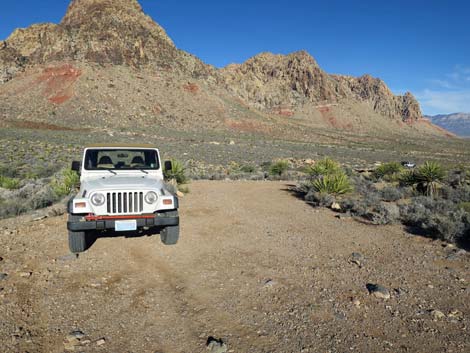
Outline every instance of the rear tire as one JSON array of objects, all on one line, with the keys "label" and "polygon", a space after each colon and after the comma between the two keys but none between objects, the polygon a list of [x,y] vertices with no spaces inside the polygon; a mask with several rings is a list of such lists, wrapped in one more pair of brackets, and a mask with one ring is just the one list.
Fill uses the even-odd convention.
[{"label": "rear tire", "polygon": [[168,226],[161,230],[160,234],[162,243],[166,245],[174,245],[178,242],[179,236],[179,225],[177,226]]}]

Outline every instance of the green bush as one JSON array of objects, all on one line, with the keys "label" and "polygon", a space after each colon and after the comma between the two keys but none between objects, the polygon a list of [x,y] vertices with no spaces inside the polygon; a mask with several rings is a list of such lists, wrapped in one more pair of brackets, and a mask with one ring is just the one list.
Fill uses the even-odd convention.
[{"label": "green bush", "polygon": [[70,169],[65,169],[60,177],[53,180],[51,184],[51,187],[58,197],[63,197],[70,194],[73,190],[79,186],[80,180],[78,173]]},{"label": "green bush", "polygon": [[172,161],[172,166],[171,170],[166,170],[164,171],[164,175],[167,180],[175,179],[178,184],[183,184],[187,183],[188,179],[186,175],[186,171],[184,166],[182,162],[178,160],[172,158],[171,163]]},{"label": "green bush", "polygon": [[347,176],[343,173],[338,173],[331,175],[325,175],[317,179],[312,181],[312,189],[318,193],[336,195],[344,194],[353,190],[350,182]]},{"label": "green bush", "polygon": [[387,181],[395,181],[400,178],[399,177],[400,173],[402,172],[404,168],[403,167],[400,163],[396,162],[388,162],[390,163],[385,163],[379,166],[374,170],[373,175],[378,179],[383,179]]},{"label": "green bush", "polygon": [[11,190],[16,189],[18,189],[20,185],[20,181],[19,179],[2,176],[0,176],[0,187]]},{"label": "green bush", "polygon": [[306,169],[306,173],[313,177],[320,176],[333,175],[341,172],[341,168],[339,164],[339,163],[332,159],[328,158],[324,158],[324,159],[317,162],[312,166],[307,167]]},{"label": "green bush", "polygon": [[255,166],[247,164],[246,165],[242,165],[240,168],[240,172],[241,171],[245,173],[254,173],[256,170]]},{"label": "green bush", "polygon": [[280,176],[284,174],[289,168],[289,162],[286,160],[280,160],[271,164],[269,168],[269,174],[275,176]]}]

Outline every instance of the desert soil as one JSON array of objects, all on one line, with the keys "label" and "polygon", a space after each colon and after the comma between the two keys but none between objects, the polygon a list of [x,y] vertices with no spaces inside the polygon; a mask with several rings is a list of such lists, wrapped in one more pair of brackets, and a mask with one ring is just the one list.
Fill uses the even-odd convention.
[{"label": "desert soil", "polygon": [[[62,352],[72,349],[77,352],[205,352],[208,336],[224,340],[228,352],[470,352],[469,322],[470,314],[470,257],[466,252],[426,238],[409,235],[402,226],[370,226],[351,219],[338,219],[332,211],[313,208],[290,193],[286,182],[204,182],[191,183],[191,192],[181,200],[181,239],[177,246],[165,247],[156,236],[99,238],[87,252],[75,258],[68,253],[66,215],[34,221],[27,217],[0,221],[0,234],[0,342],[0,352]],[[391,293],[388,300],[370,294],[366,287],[369,283],[383,286]],[[212,352],[223,352],[226,348],[212,344]],[[74,339],[67,335],[76,330],[83,332]]]}]

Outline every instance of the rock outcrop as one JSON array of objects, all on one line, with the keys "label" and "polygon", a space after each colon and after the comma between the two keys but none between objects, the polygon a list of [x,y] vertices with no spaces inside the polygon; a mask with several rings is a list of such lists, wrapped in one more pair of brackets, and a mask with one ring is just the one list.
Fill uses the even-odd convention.
[{"label": "rock outcrop", "polygon": [[[23,64],[31,65],[68,60],[101,64],[124,65],[135,67],[140,67],[148,65],[181,71],[199,76],[209,73],[211,68],[193,56],[177,49],[164,30],[148,16],[144,14],[137,0],[73,0],[60,24],[44,24],[34,25],[25,29],[16,29],[0,48],[0,63],[4,62],[1,71],[5,72],[5,62],[19,61]],[[21,65],[15,64],[10,68],[6,68],[9,72],[22,69]]]},{"label": "rock outcrop", "polygon": [[358,78],[336,75],[329,75],[322,70],[311,56],[305,50],[287,55],[276,55],[268,53],[263,53],[252,58],[240,65],[230,65],[221,70],[226,88],[234,94],[258,108],[270,111],[288,107],[294,109],[309,103],[317,104],[340,103],[349,100],[361,101],[369,103],[375,112],[390,118],[410,122],[420,119],[422,115],[417,101],[410,93],[400,96],[395,96],[382,80],[365,75]]}]

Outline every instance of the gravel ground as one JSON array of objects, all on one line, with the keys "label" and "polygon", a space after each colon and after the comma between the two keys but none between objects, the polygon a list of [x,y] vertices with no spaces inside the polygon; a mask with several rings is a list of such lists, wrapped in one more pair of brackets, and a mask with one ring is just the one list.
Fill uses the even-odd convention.
[{"label": "gravel ground", "polygon": [[269,182],[205,182],[191,183],[191,193],[181,200],[181,242],[174,247],[165,247],[156,236],[100,238],[87,252],[76,258],[68,253],[64,215],[35,221],[25,217],[0,221],[0,352],[11,352],[219,352],[470,352],[469,318],[470,314],[470,257],[468,253],[437,241],[410,235],[400,226],[370,226],[348,219],[337,219],[332,211],[315,209],[290,194],[287,183]]}]

